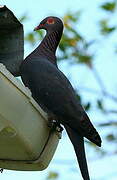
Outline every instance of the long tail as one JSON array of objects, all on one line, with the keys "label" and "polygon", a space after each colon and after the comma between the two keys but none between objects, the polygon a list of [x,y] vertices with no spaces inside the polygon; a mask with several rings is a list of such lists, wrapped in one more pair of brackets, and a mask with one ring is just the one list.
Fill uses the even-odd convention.
[{"label": "long tail", "polygon": [[76,154],[80,169],[82,176],[84,180],[90,180],[88,169],[86,158],[84,144],[84,138],[78,135],[79,134],[66,125],[64,125],[64,126],[71,141],[74,147],[75,152]]}]

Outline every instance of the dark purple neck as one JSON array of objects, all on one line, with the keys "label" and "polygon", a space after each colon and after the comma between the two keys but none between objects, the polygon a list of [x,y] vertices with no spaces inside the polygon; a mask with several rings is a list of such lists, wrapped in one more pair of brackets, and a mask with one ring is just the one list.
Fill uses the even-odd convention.
[{"label": "dark purple neck", "polygon": [[62,32],[54,31],[50,33],[48,31],[46,35],[44,38],[37,48],[33,51],[31,55],[34,57],[42,56],[47,58],[50,61],[57,66],[56,57],[55,52],[56,54],[56,50],[61,38],[62,34]]}]

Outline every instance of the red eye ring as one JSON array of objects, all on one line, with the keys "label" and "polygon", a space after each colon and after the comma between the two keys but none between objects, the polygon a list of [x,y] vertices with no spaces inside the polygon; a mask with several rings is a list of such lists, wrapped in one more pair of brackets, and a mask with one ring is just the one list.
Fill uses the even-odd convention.
[{"label": "red eye ring", "polygon": [[47,23],[48,24],[54,24],[55,22],[53,18],[48,18]]}]

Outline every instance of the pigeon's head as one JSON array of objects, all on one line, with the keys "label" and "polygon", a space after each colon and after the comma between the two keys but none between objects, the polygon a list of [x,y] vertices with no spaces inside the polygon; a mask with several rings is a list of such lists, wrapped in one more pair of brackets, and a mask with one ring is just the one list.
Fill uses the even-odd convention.
[{"label": "pigeon's head", "polygon": [[47,17],[41,21],[39,25],[34,29],[35,31],[37,30],[44,29],[48,31],[46,32],[60,31],[60,32],[63,31],[63,24],[62,20],[57,17],[52,16],[48,16],[50,17]]}]

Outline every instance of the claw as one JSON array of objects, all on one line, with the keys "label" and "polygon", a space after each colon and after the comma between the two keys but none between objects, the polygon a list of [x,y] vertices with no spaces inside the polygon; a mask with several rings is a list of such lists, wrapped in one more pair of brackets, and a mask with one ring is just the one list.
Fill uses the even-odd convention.
[{"label": "claw", "polygon": [[58,121],[55,115],[49,113],[48,116],[48,128],[49,126],[52,130],[56,131],[55,130],[59,132],[63,131],[63,129],[59,122]]},{"label": "claw", "polygon": [[56,126],[56,130],[59,132],[62,132],[63,130],[63,128],[60,124]]},{"label": "claw", "polygon": [[0,172],[3,173],[3,169],[1,167]]},{"label": "claw", "polygon": [[56,120],[52,120],[51,118],[51,120],[49,119],[48,123],[48,127],[50,127],[52,129],[56,129],[57,124]]}]

